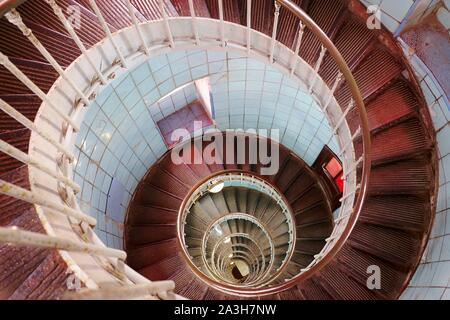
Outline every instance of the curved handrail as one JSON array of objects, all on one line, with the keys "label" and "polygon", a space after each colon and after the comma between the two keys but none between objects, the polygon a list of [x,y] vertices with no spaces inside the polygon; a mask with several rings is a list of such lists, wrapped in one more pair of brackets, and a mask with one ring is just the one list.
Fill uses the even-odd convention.
[{"label": "curved handrail", "polygon": [[350,217],[345,229],[331,250],[312,268],[304,273],[301,273],[302,276],[295,280],[305,279],[322,268],[332,260],[332,259],[342,247],[352,231],[361,212],[367,193],[371,168],[371,140],[369,124],[363,98],[357,84],[349,67],[340,53],[331,40],[319,26],[300,8],[290,0],[276,0],[283,6],[305,23],[308,28],[310,29],[326,48],[337,64],[345,79],[350,89],[359,114],[362,130],[363,152],[363,165],[359,192],[354,207],[353,212]]},{"label": "curved handrail", "polygon": [[[306,13],[290,0],[275,0],[279,5],[293,13],[296,17],[300,19],[319,40],[334,60],[338,66],[349,87],[359,114],[362,134],[363,149],[363,153],[362,157],[363,161],[360,186],[357,198],[353,206],[353,210],[342,232],[337,238],[330,250],[324,254],[320,260],[308,269],[282,284],[268,288],[260,288],[256,290],[250,289],[236,291],[223,285],[219,290],[229,293],[242,296],[267,295],[286,290],[309,277],[328,264],[340,250],[352,231],[360,214],[367,193],[371,166],[371,158],[370,151],[371,141],[370,132],[367,115],[362,96],[350,69],[340,53],[333,43],[324,32]],[[24,2],[24,0],[6,0],[0,3],[0,16]]]},{"label": "curved handrail", "polygon": [[27,1],[28,0],[2,0],[0,3],[0,17],[1,19],[4,15],[6,13],[12,9],[16,8],[17,7],[23,3]]}]

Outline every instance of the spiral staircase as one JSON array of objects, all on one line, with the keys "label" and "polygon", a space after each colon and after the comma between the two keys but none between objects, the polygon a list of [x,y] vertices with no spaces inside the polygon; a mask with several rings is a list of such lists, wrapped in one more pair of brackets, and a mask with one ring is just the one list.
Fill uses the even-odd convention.
[{"label": "spiral staircase", "polygon": [[[411,69],[397,44],[387,31],[366,29],[367,12],[358,1],[297,0],[293,1],[182,0],[58,1],[7,1],[0,2],[0,63],[0,142],[0,240],[6,243],[0,246],[0,299],[118,298],[183,299],[398,299],[415,271],[427,242],[435,211],[436,179],[435,139],[425,101]],[[289,48],[294,58],[300,57],[313,73],[309,91],[327,88],[330,96],[324,98],[324,111],[338,113],[334,134],[340,137],[341,157],[345,175],[339,216],[332,216],[337,209],[320,171],[308,165],[292,151],[280,144],[280,170],[269,176],[261,174],[262,163],[246,163],[208,164],[172,163],[169,150],[148,171],[138,185],[128,208],[124,233],[125,252],[105,247],[90,228],[96,221],[81,211],[73,195],[79,188],[71,179],[71,139],[79,124],[78,114],[95,96],[95,87],[106,86],[111,77],[96,62],[87,58],[84,65],[94,67],[90,87],[77,90],[77,82],[69,80],[67,71],[80,56],[88,57],[89,48],[106,41],[114,42],[114,34],[124,28],[135,29],[143,44],[137,52],[145,55],[151,46],[140,26],[151,20],[159,21],[166,34],[162,46],[173,49],[179,40],[169,31],[183,16],[192,21],[191,42],[198,45],[203,36],[198,26],[206,18],[220,26],[235,26],[245,31],[243,51],[258,50],[250,44],[255,30],[270,43],[266,63],[275,63],[278,57],[274,46]],[[72,110],[61,109],[55,113],[49,93],[61,78],[71,85],[77,99],[72,101]],[[232,183],[216,193],[198,191],[217,177],[250,180],[246,185]],[[366,286],[368,266],[378,265],[382,271],[381,290],[371,290]],[[81,27],[75,30],[64,22],[64,13],[71,4],[80,9]],[[58,182],[47,184],[54,198],[41,198],[38,193],[43,184],[35,170]],[[55,156],[43,163],[32,144],[46,142]],[[126,69],[127,58],[117,45],[113,45],[115,58],[111,70]],[[102,270],[86,276],[81,262],[86,256]],[[233,44],[225,39],[228,29],[218,28],[217,44],[225,48]],[[51,126],[39,119],[48,111],[58,124]],[[233,264],[247,266],[249,274],[237,274]],[[296,76],[297,60],[288,59],[289,71]],[[81,290],[71,290],[67,283],[81,282]],[[58,224],[69,236],[61,237],[62,231],[52,229]],[[344,123],[348,128],[347,136],[339,129]],[[250,154],[247,142],[244,153]],[[200,198],[190,201],[195,194]]]}]

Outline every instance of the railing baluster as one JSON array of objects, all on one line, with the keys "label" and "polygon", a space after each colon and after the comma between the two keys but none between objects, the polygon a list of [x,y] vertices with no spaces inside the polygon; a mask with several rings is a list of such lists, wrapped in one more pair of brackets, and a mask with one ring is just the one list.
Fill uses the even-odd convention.
[{"label": "railing baluster", "polygon": [[95,0],[89,0],[89,3],[100,22],[102,28],[106,34],[118,56],[120,62],[124,68],[128,68],[126,61],[120,49],[114,39],[108,25],[101,12]]},{"label": "railing baluster", "polygon": [[37,38],[33,33],[31,29],[26,26],[21,17],[19,13],[14,9],[9,12],[5,14],[6,17],[9,22],[17,27],[22,33],[44,57],[57,72],[72,88],[81,98],[84,104],[88,105],[90,102],[88,98],[76,84],[67,76],[62,68],[59,64],[53,57],[50,53]]},{"label": "railing baluster", "polygon": [[348,176],[356,170],[361,162],[363,162],[363,156],[362,156],[355,162],[354,162],[352,166],[346,170],[345,176],[341,178],[344,180],[346,180]]},{"label": "railing baluster", "polygon": [[342,149],[338,156],[340,157],[344,155],[344,154],[347,150],[353,143],[357,137],[361,134],[361,127],[358,127],[358,128],[355,132],[351,138],[347,143]]},{"label": "railing baluster", "polygon": [[224,0],[218,0],[219,15],[220,23],[220,32],[222,47],[225,47],[226,43],[225,40],[224,21],[223,1]]},{"label": "railing baluster", "polygon": [[[335,220],[335,223],[339,223],[349,217],[350,217],[353,211],[353,207],[351,207],[347,210],[348,211],[344,213]],[[333,240],[339,236],[338,232],[332,239]]]},{"label": "railing baluster", "polygon": [[8,70],[25,85],[63,119],[72,126],[75,131],[79,131],[79,126],[68,116],[64,114],[54,105],[43,91],[33,82],[17,67],[11,62],[7,56],[0,52],[0,64],[4,66]]},{"label": "railing baluster", "polygon": [[159,2],[161,13],[163,18],[164,24],[169,41],[169,43],[170,47],[174,48],[175,46],[173,37],[168,20],[168,16],[166,10],[164,0],[159,0]]},{"label": "railing baluster", "polygon": [[195,11],[193,0],[188,0],[189,8],[191,16],[192,22],[192,26],[194,34],[195,40],[196,45],[199,45],[200,41],[199,40],[199,36],[198,32],[196,16]]},{"label": "railing baluster", "polygon": [[74,157],[72,153],[64,146],[38,127],[30,120],[24,116],[3,100],[0,97],[0,110],[1,110],[30,130],[37,133],[44,139],[53,145],[57,150],[61,152],[68,157],[69,161],[73,161]]},{"label": "railing baluster", "polygon": [[168,280],[166,281],[155,281],[148,284],[138,284],[114,287],[102,289],[82,289],[76,292],[68,293],[62,297],[63,299],[86,300],[102,300],[131,299],[140,298],[148,296],[158,296],[161,294],[168,299],[169,298],[174,298],[174,294],[168,295],[163,294],[175,290],[175,285],[174,281]]},{"label": "railing baluster", "polygon": [[75,210],[64,205],[56,202],[50,201],[40,194],[34,193],[30,191],[0,179],[0,194],[4,194],[8,196],[16,198],[32,204],[36,204],[56,211],[61,214],[78,219],[78,220],[86,222],[91,225],[96,225],[96,219],[79,211]]},{"label": "railing baluster", "polygon": [[359,191],[360,185],[361,184],[358,184],[353,191],[349,192],[344,196],[339,199],[339,202],[343,202],[351,196],[357,192],[358,189]]},{"label": "railing baluster", "polygon": [[3,242],[20,245],[26,245],[43,248],[63,250],[73,252],[81,252],[125,260],[127,255],[124,251],[110,248],[103,246],[86,243],[79,241],[69,240],[65,238],[48,235],[24,230],[14,227],[4,228],[6,227],[0,227],[0,242]]},{"label": "railing baluster", "polygon": [[81,188],[74,182],[70,179],[63,175],[58,173],[53,170],[42,164],[31,156],[27,154],[6,142],[0,139],[0,151],[11,156],[12,157],[28,165],[35,167],[40,170],[48,174],[54,178],[67,185],[71,188],[76,192],[80,192]]},{"label": "railing baluster", "polygon": [[314,76],[313,80],[310,85],[309,92],[311,93],[319,77],[319,70],[326,52],[326,47],[323,45],[322,44],[318,60],[317,60],[314,71]]},{"label": "railing baluster", "polygon": [[125,0],[129,13],[129,14],[134,25],[137,33],[139,37],[142,44],[142,48],[147,56],[151,55],[150,54],[149,48],[146,44],[146,42],[135,13],[135,10],[130,0]]},{"label": "railing baluster", "polygon": [[98,78],[104,86],[107,82],[106,78],[95,64],[88,53],[85,46],[78,36],[73,28],[71,23],[67,19],[63,13],[60,7],[57,5],[55,0],[44,0],[49,4],[53,10],[55,14],[59,19],[78,47],[87,60],[90,65],[94,70]]},{"label": "railing baluster", "polygon": [[346,118],[351,109],[354,107],[354,101],[352,98],[348,106],[344,112],[341,117],[338,121],[333,130],[332,136],[334,136],[337,132],[342,124]]},{"label": "railing baluster", "polygon": [[247,52],[249,53],[251,49],[251,18],[252,2],[251,0],[247,0],[247,17],[246,21],[247,25],[247,37],[246,35],[247,41]]},{"label": "railing baluster", "polygon": [[306,25],[304,25],[300,20],[299,25],[299,29],[298,33],[295,47],[294,54],[291,64],[291,74],[294,74],[296,68],[298,63],[298,58],[301,45],[304,32]]},{"label": "railing baluster", "polygon": [[275,1],[275,5],[274,20],[272,34],[271,42],[269,59],[270,63],[273,63],[274,61],[274,50],[275,48],[277,31],[278,27],[279,17],[281,5],[279,4]]},{"label": "railing baluster", "polygon": [[343,75],[340,71],[337,76],[334,83],[329,96],[328,97],[327,101],[324,106],[323,109],[324,113],[327,110],[334,96],[335,91],[336,91],[338,86],[342,79]]}]

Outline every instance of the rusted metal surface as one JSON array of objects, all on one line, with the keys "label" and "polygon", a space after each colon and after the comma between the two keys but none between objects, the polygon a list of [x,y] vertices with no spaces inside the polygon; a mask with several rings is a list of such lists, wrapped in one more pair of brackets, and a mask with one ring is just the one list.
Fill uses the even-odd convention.
[{"label": "rusted metal surface", "polygon": [[418,25],[404,31],[401,36],[404,41],[412,48],[417,55],[431,71],[448,97],[450,97],[450,36],[449,34],[436,19],[435,15],[431,15]]},{"label": "rusted metal surface", "polygon": [[[378,299],[383,298],[397,298],[411,277],[426,244],[433,216],[433,186],[437,183],[435,158],[425,146],[433,145],[433,136],[428,128],[422,137],[415,131],[405,134],[402,130],[415,121],[431,123],[423,99],[416,99],[419,88],[410,84],[400,73],[405,67],[400,49],[387,31],[371,31],[364,28],[367,17],[366,10],[358,0],[342,1],[350,11],[354,25],[345,22],[340,30],[330,29],[330,34],[335,34],[334,43],[353,72],[363,91],[368,113],[370,129],[380,133],[380,137],[389,137],[389,132],[399,132],[398,141],[401,159],[394,148],[385,150],[375,145],[374,156],[377,160],[372,177],[370,192],[355,233],[329,266],[324,268],[323,272],[299,284],[295,289],[295,297],[337,299],[361,297]],[[168,276],[187,287],[194,284],[193,275],[185,265],[180,267],[178,259],[168,256],[179,249],[173,240],[162,240],[149,246],[136,248],[129,260],[148,277]],[[37,1],[30,1],[20,7],[19,11],[35,29],[37,36],[43,39],[64,66],[77,56],[72,46],[62,46],[54,41],[62,43],[70,41],[58,21],[42,6],[35,7]],[[38,67],[33,66],[45,63],[41,56],[5,19],[1,19],[2,40],[0,44],[0,50],[11,56],[30,77],[36,72],[37,83],[43,90],[51,86],[53,74],[45,72],[37,78]],[[26,110],[27,117],[32,119],[40,104],[12,79],[7,79],[6,85],[18,95],[2,92],[1,97],[18,109]],[[80,36],[90,46],[104,37],[95,16],[87,5],[81,5],[83,21]],[[387,276],[383,278],[383,289],[380,294],[372,295],[364,291],[366,267],[375,264],[381,266]],[[135,222],[156,223],[151,213],[165,215],[166,219],[162,224],[172,224],[176,215],[176,209],[141,206]],[[0,207],[8,214],[0,216],[0,221],[9,224],[14,220],[13,212],[26,214],[28,205],[1,195]],[[224,0],[225,19],[240,23],[243,10],[239,0]],[[199,167],[194,170],[185,167],[174,170],[174,176],[186,182],[187,186],[194,184],[205,169]],[[133,5],[148,19],[159,17],[158,5],[149,0],[132,0]],[[281,19],[277,37],[287,43],[293,42],[297,31],[295,19],[285,25]],[[317,13],[317,18],[334,26],[337,10],[322,10]],[[22,131],[1,114],[0,130],[12,130],[19,138]],[[328,65],[327,55],[319,72],[333,82],[336,70]],[[301,208],[305,224],[323,209],[317,207]],[[225,294],[210,288],[195,298],[226,298]],[[114,22],[115,10],[104,10],[108,20],[117,27],[127,21],[122,18]],[[381,226],[384,222],[397,231],[387,235],[378,228],[360,226],[364,224]],[[217,0],[206,0],[211,16],[217,17]],[[351,112],[347,118],[354,133],[358,125],[357,114]],[[343,87],[336,93],[344,101],[349,98],[348,88]],[[29,140],[22,135],[16,145],[25,151]],[[166,1],[168,15],[177,15],[176,10],[170,2]],[[350,274],[352,278],[350,285],[336,286],[340,279],[347,279]],[[387,247],[395,244],[405,252],[389,252]],[[397,267],[408,259],[409,270],[399,271]],[[5,0],[0,3],[2,10],[17,2]],[[414,203],[414,210],[408,210],[409,216],[405,218],[406,203]],[[315,1],[302,1],[303,8],[309,10]],[[359,20],[359,32],[351,32]],[[55,37],[55,41],[45,32],[46,27]],[[279,16],[288,15],[283,7]],[[306,40],[306,48],[315,46]],[[35,9],[39,9],[40,15],[33,14]],[[75,4],[72,0],[61,4]],[[31,61],[21,63],[19,59]],[[287,30],[294,30],[289,36]],[[17,171],[9,171],[14,176]],[[413,243],[409,237],[416,239]],[[349,32],[342,31],[347,27]]]},{"label": "rusted metal surface", "polygon": [[[183,206],[181,201],[188,198],[190,193],[211,176],[224,172],[224,167],[212,167],[202,164],[188,164],[174,165],[170,160],[170,151],[160,161],[151,168],[139,185],[134,195],[127,214],[126,223],[125,240],[129,265],[151,279],[161,279],[160,272],[169,277],[174,271],[166,272],[164,266],[171,261],[178,258],[182,249],[177,238],[177,225],[168,219],[167,215],[176,219],[177,213]],[[317,183],[317,178],[312,170],[301,160],[280,144],[280,161],[283,165],[278,173],[273,176],[259,176],[261,167],[257,165],[238,164],[235,158],[236,165],[232,172],[246,168],[248,173],[271,182],[276,187],[280,187],[279,192],[286,197],[286,202],[292,204],[292,209],[296,217],[296,226],[305,236],[299,235],[297,245],[299,252],[295,252],[292,259],[305,267],[322,248],[331,232],[331,210],[323,190]],[[193,299],[199,296],[192,291],[184,289],[177,281],[185,281],[190,273],[200,276],[194,271],[196,267],[190,263],[185,255],[178,266],[174,265],[170,270],[177,269],[180,278],[176,280],[178,293]],[[250,204],[245,205],[236,198],[234,206],[238,206],[244,212],[251,212],[257,209],[254,202],[252,210]],[[227,207],[232,209],[233,205],[230,198],[226,198]],[[202,290],[206,290],[208,286],[204,281],[200,282]],[[318,238],[314,241],[307,241],[308,237]],[[306,255],[298,253],[302,251],[310,253]],[[174,250],[174,240],[178,248]]]}]

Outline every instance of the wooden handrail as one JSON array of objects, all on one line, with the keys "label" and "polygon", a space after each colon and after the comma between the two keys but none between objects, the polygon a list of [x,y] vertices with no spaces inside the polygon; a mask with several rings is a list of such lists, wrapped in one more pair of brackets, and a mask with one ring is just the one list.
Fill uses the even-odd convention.
[{"label": "wooden handrail", "polygon": [[0,18],[2,18],[6,13],[22,4],[23,3],[27,1],[25,0],[0,0]]}]

